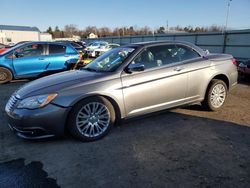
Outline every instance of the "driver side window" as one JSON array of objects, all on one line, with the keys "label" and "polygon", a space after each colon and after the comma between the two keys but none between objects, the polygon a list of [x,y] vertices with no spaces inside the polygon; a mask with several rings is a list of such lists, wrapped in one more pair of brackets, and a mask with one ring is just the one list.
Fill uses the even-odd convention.
[{"label": "driver side window", "polygon": [[170,65],[179,62],[179,59],[176,52],[177,50],[175,45],[160,45],[156,46],[150,47],[149,48],[138,55],[134,61],[134,63],[139,63],[144,65],[145,70],[152,68],[158,67],[166,65]]},{"label": "driver side window", "polygon": [[154,56],[151,51],[147,50],[144,51],[135,58],[134,63],[143,64],[145,69],[146,70],[152,68],[157,67],[157,63],[154,60]]},{"label": "driver side window", "polygon": [[39,56],[44,55],[44,45],[40,44],[34,44],[30,45],[23,47],[20,48],[15,51],[15,58],[21,58],[26,57]]}]

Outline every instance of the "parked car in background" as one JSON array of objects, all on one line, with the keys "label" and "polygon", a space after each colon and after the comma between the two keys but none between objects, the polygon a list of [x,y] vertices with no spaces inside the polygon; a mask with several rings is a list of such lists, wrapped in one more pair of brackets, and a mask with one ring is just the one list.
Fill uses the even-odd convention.
[{"label": "parked car in background", "polygon": [[221,108],[225,102],[228,91],[232,89],[237,83],[237,78],[238,74],[235,60],[231,55],[221,54],[207,54],[200,48],[190,43],[174,41],[169,41],[165,42],[152,42],[132,44],[115,48],[105,53],[97,58],[87,65],[81,70],[69,71],[45,77],[27,84],[14,93],[9,100],[6,106],[5,110],[8,115],[8,121],[11,128],[16,134],[23,138],[32,139],[45,138],[62,135],[68,130],[75,137],[83,141],[93,141],[104,137],[110,130],[116,121],[161,110],[184,105],[188,105],[200,102],[209,110],[217,110]]},{"label": "parked car in background", "polygon": [[0,55],[0,83],[5,83],[11,81],[12,79],[27,78],[37,77],[60,71],[67,70],[74,66],[78,59],[79,55],[75,49],[71,45],[66,43],[46,42],[27,42],[16,46],[9,49]]},{"label": "parked car in background", "polygon": [[83,51],[85,48],[85,46],[83,46],[75,42],[70,42],[71,45],[79,52],[83,52]]},{"label": "parked car in background", "polygon": [[86,48],[87,44],[86,46],[86,42],[82,41],[73,41],[84,48]]},{"label": "parked car in background", "polygon": [[85,48],[85,46],[81,45],[76,42],[72,41],[56,41],[59,42],[64,43],[68,43],[74,47],[74,49],[76,49],[78,53],[83,52],[83,51]]},{"label": "parked car in background", "polygon": [[9,47],[10,49],[10,46],[0,43],[0,54],[7,50]]},{"label": "parked car in background", "polygon": [[98,47],[98,48],[92,50],[92,52],[90,49],[88,53],[91,54],[92,57],[97,57],[106,52],[109,51],[109,50],[120,46],[119,44],[106,44],[108,45]]},{"label": "parked car in background", "polygon": [[2,48],[6,48],[4,47],[7,46],[1,43],[0,44],[0,49]]},{"label": "parked car in background", "polygon": [[95,51],[95,49],[104,47],[108,45],[108,42],[102,41],[97,41],[93,42],[88,45],[87,46],[84,50],[84,52],[87,56],[91,57],[95,57],[94,49]]},{"label": "parked car in background", "polygon": [[8,49],[6,48],[0,48],[0,54],[6,51]]},{"label": "parked car in background", "polygon": [[245,76],[250,76],[250,60],[246,60],[248,61],[243,61],[239,63],[238,68],[239,74]]}]

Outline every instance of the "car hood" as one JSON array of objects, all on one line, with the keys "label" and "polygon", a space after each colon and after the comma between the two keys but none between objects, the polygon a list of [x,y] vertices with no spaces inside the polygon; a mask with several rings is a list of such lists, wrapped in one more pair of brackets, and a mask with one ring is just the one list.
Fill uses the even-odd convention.
[{"label": "car hood", "polygon": [[96,72],[91,72],[83,70],[77,70],[73,71],[68,71],[41,78],[37,80],[27,83],[16,92],[18,98],[22,99],[30,96],[34,96],[36,95],[54,93],[76,84],[83,83],[87,83],[90,81],[94,82],[96,80],[101,77],[104,77],[106,73]]}]

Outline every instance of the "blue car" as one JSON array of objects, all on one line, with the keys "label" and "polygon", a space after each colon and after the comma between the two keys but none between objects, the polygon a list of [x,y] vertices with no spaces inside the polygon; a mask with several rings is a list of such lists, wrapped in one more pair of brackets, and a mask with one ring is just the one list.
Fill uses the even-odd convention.
[{"label": "blue car", "polygon": [[27,42],[22,44],[21,44],[9,49],[0,55],[0,84],[8,82],[14,79],[39,77],[56,72],[67,70],[73,67],[77,61],[79,57],[78,53],[73,47],[70,43],[48,42]]}]

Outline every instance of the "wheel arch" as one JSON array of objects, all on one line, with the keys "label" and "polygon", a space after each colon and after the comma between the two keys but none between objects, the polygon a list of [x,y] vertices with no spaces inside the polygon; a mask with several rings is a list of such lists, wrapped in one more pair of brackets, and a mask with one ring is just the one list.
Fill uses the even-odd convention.
[{"label": "wheel arch", "polygon": [[14,79],[15,79],[15,76],[12,70],[9,68],[5,66],[0,65],[0,69],[2,69],[2,71],[7,72],[8,75],[5,80],[2,80],[1,83],[5,83],[9,82]]},{"label": "wheel arch", "polygon": [[14,72],[11,68],[4,65],[0,65],[0,68],[4,68],[10,71],[14,79]]},{"label": "wheel arch", "polygon": [[119,106],[117,101],[111,97],[106,95],[98,94],[92,94],[94,95],[89,95],[79,99],[80,100],[75,101],[70,110],[68,111],[64,127],[64,131],[66,132],[67,131],[67,127],[69,116],[74,106],[78,103],[83,100],[85,100],[89,98],[98,97],[102,97],[108,100],[112,105],[115,111],[115,114],[116,118],[115,123],[119,123],[122,118],[121,114],[121,110]]},{"label": "wheel arch", "polygon": [[216,79],[224,81],[227,87],[227,90],[229,90],[229,81],[228,77],[224,74],[216,74],[218,75],[214,75],[210,80],[207,85],[206,90],[203,97],[205,99],[206,94],[207,96],[207,92],[208,92],[211,85],[212,80]]},{"label": "wheel arch", "polygon": [[229,88],[229,81],[228,77],[224,74],[219,74],[215,76],[210,80],[209,85],[213,79],[216,79],[224,81],[227,86],[227,91]]}]

